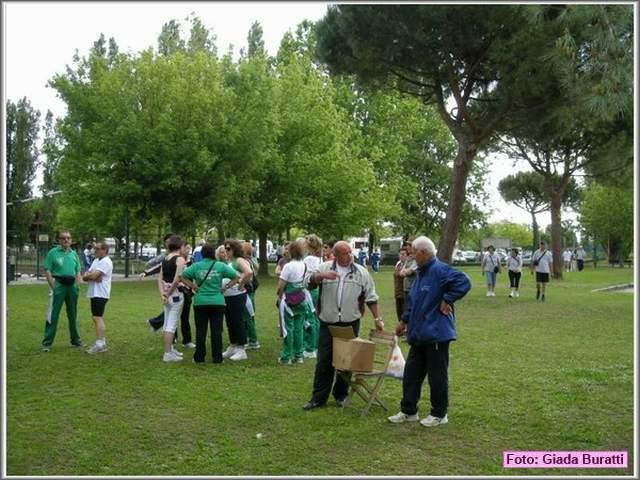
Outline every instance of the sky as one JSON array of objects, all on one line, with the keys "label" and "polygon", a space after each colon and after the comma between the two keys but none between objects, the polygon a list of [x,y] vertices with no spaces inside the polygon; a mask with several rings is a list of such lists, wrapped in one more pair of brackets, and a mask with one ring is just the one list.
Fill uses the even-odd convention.
[{"label": "sky", "polygon": [[[225,53],[231,43],[236,54],[246,45],[246,36],[253,21],[261,22],[266,50],[272,55],[276,53],[283,35],[289,30],[293,31],[303,19],[318,20],[324,16],[328,2],[299,2],[3,2],[3,99],[15,102],[26,95],[33,107],[42,112],[42,119],[49,109],[57,118],[65,114],[65,105],[46,84],[56,73],[63,73],[77,49],[81,56],[85,55],[102,32],[107,39],[113,36],[121,51],[135,53],[157,44],[157,38],[164,23],[174,19],[186,27],[186,17],[194,12],[217,37],[216,44],[219,52]],[[490,195],[490,201],[484,208],[493,210],[489,217],[490,223],[505,220],[530,225],[530,215],[525,211],[504,202],[497,191],[497,185],[502,178],[517,171],[528,169],[524,164],[517,164],[505,157],[492,156],[488,165],[489,173],[486,188]],[[550,222],[549,212],[538,215],[538,222],[544,229]],[[563,219],[575,219],[573,212],[563,212]],[[40,174],[35,183],[42,182]]]}]

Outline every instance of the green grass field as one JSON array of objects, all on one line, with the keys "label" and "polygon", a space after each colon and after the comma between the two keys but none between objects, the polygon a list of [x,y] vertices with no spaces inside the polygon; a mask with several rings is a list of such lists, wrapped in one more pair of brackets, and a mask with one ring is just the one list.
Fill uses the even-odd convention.
[{"label": "green grass field", "polygon": [[[436,475],[631,475],[633,471],[633,294],[620,292],[592,293],[591,289],[633,281],[632,269],[589,269],[550,283],[546,303],[535,302],[533,278],[525,271],[520,299],[507,299],[507,275],[500,275],[496,298],[487,298],[478,267],[467,270],[474,284],[470,294],[457,305],[458,340],[451,346],[449,425],[428,429],[416,424],[391,425],[385,417],[398,411],[402,382],[388,378],[381,394],[390,409],[388,413],[375,406],[365,418],[354,408],[338,409],[331,399],[327,407],[307,412],[300,408],[310,397],[315,360],[307,360],[304,365],[283,366],[275,364],[280,347],[275,307],[275,279],[263,280],[257,294],[258,329],[262,350],[250,352],[248,362],[194,365],[189,352],[180,364],[161,363],[161,337],[148,332],[145,320],[161,311],[154,281],[115,282],[106,312],[108,352],[94,357],[70,347],[66,316],[62,314],[52,352],[40,353],[46,303],[46,286],[7,286],[6,360],[7,468],[8,475],[177,475],[184,476],[243,475]],[[502,469],[503,450],[628,450],[628,469]],[[391,272],[388,267],[374,276],[388,330],[395,326]],[[80,332],[85,343],[93,343],[94,333],[83,285],[79,305]],[[428,387],[424,386],[420,412],[428,412]],[[365,335],[374,323],[368,312],[360,332]],[[355,397],[353,405],[359,408],[363,403]]]}]

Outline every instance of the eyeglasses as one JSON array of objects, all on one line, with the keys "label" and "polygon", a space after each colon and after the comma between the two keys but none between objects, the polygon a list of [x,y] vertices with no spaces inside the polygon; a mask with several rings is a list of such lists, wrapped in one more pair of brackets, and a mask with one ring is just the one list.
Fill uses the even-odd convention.
[{"label": "eyeglasses", "polygon": [[60,238],[60,240],[69,240],[72,238],[69,236],[63,236],[58,238]]}]

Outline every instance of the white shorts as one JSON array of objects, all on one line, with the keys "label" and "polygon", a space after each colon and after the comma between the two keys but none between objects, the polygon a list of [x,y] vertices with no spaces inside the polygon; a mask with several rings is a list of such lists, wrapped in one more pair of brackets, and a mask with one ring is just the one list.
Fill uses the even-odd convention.
[{"label": "white shorts", "polygon": [[164,320],[163,331],[166,332],[175,333],[177,328],[178,322],[180,318],[184,302],[184,297],[183,293],[176,290],[167,300],[167,302],[164,306]]}]

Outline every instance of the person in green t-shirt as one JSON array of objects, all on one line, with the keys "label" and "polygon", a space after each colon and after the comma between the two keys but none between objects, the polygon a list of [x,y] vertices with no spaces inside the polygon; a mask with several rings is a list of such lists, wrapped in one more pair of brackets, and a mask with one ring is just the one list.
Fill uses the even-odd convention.
[{"label": "person in green t-shirt", "polygon": [[71,234],[67,231],[62,231],[59,235],[60,244],[49,251],[44,262],[45,274],[50,290],[50,308],[47,315],[41,349],[44,353],[49,351],[55,337],[60,313],[63,304],[65,304],[69,326],[71,346],[79,347],[83,346],[77,329],[77,306],[79,293],[80,273],[81,267],[78,255],[71,247]]},{"label": "person in green t-shirt", "polygon": [[[202,260],[193,264],[181,273],[180,277],[182,282],[191,288],[194,292],[193,304],[196,329],[196,345],[193,359],[193,363],[204,363],[206,354],[206,341],[208,326],[211,330],[211,346],[213,363],[219,363],[223,362],[222,349],[222,334],[223,318],[226,306],[225,299],[223,295],[224,291],[238,283],[241,278],[237,271],[223,262],[216,260],[214,256],[214,247],[207,243],[201,249]],[[232,279],[222,288],[222,278]]]}]

